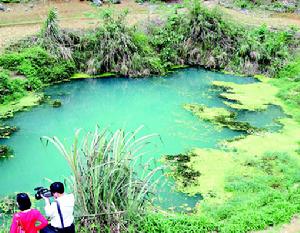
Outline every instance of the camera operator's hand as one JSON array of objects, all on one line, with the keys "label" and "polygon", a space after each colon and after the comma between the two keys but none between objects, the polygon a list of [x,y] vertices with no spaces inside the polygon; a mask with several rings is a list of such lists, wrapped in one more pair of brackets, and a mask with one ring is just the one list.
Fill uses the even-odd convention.
[{"label": "camera operator's hand", "polygon": [[48,205],[49,204],[50,206],[50,201],[48,197],[45,197],[42,193],[41,196],[45,201],[45,204]]}]

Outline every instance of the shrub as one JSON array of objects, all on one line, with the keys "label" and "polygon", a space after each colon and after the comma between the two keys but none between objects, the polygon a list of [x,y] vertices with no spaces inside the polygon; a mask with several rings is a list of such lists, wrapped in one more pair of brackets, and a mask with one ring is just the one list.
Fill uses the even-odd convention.
[{"label": "shrub", "polygon": [[27,86],[32,84],[33,85],[27,88],[31,89],[36,89],[40,88],[41,83],[45,84],[57,82],[62,80],[67,79],[74,73],[75,69],[74,62],[67,60],[59,60],[50,55],[49,53],[40,47],[33,47],[24,49],[19,52],[12,52],[4,54],[0,57],[0,66],[10,70],[14,70],[21,74],[25,75],[29,81],[26,82]]},{"label": "shrub", "polygon": [[22,80],[11,80],[8,74],[8,72],[0,70],[0,104],[2,104],[19,99],[20,97],[24,96],[25,92],[24,87],[24,81]]},{"label": "shrub", "polygon": [[105,72],[113,72],[128,76],[137,76],[153,74],[159,74],[163,72],[163,67],[160,60],[148,43],[148,38],[143,34],[134,28],[130,28],[125,25],[124,20],[125,15],[121,15],[115,19],[110,13],[104,14],[104,23],[93,31],[82,38],[81,49],[75,53],[78,55],[74,57],[80,69],[93,74]]}]

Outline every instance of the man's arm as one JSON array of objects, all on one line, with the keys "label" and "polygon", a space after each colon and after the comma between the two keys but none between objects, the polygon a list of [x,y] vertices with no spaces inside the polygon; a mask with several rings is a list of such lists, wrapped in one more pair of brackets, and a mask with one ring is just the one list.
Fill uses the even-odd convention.
[{"label": "man's arm", "polygon": [[50,217],[51,219],[54,215],[54,206],[50,204],[50,202],[49,198],[47,198],[43,196],[42,196],[45,201],[45,212],[46,216]]}]

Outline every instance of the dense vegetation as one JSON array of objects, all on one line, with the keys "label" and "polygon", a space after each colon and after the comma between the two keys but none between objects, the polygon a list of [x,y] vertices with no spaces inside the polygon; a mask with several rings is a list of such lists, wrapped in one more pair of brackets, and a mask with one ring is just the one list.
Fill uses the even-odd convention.
[{"label": "dense vegetation", "polygon": [[[78,33],[61,30],[57,23],[57,15],[54,11],[50,12],[44,27],[38,35],[16,43],[0,56],[0,104],[7,104],[22,97],[29,91],[36,91],[47,85],[69,79],[74,72],[87,72],[93,74],[112,72],[127,76],[142,76],[152,74],[163,74],[176,65],[196,65],[215,70],[227,71],[249,75],[264,74],[277,79],[276,85],[281,86],[280,97],[292,108],[299,109],[300,101],[300,67],[299,58],[288,64],[293,57],[293,53],[299,42],[295,37],[295,29],[289,29],[285,31],[272,31],[265,26],[257,28],[246,28],[231,24],[224,20],[218,12],[205,9],[196,3],[188,12],[176,12],[170,16],[162,26],[152,24],[147,26],[146,33],[126,25],[123,20],[123,16],[115,18],[109,13],[105,14],[103,24],[91,31]],[[96,232],[102,230],[126,230],[134,232],[244,232],[260,229],[287,221],[296,213],[300,212],[299,199],[299,161],[286,153],[268,153],[243,162],[243,166],[259,171],[248,176],[233,176],[227,179],[225,189],[232,194],[231,198],[220,204],[202,204],[200,213],[192,214],[172,214],[150,211],[146,208],[149,198],[148,182],[153,172],[143,180],[138,179],[130,163],[132,153],[122,143],[138,149],[143,140],[130,143],[134,136],[128,139],[120,130],[109,139],[106,133],[95,132],[92,139],[86,138],[86,143],[83,147],[83,152],[78,149],[76,137],[74,150],[68,153],[58,139],[47,139],[54,143],[67,159],[73,172],[75,189],[83,218],[78,223],[82,232]],[[177,172],[193,178],[202,174],[186,169],[184,162],[190,160],[186,156]],[[0,208],[1,213],[10,214],[4,211],[5,202]],[[295,112],[298,121],[300,121],[300,114]],[[12,78],[17,75],[23,78]]]},{"label": "dense vegetation", "polygon": [[284,100],[287,105],[289,106],[295,117],[298,122],[300,122],[300,113],[292,109],[300,109],[300,58],[299,56],[291,62],[281,70],[277,76],[276,82],[274,82],[275,85],[280,86],[280,90],[279,97]]}]

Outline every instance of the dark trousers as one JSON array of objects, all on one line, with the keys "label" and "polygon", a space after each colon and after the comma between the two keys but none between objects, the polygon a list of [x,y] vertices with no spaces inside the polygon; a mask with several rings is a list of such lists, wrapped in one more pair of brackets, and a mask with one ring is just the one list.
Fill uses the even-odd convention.
[{"label": "dark trousers", "polygon": [[58,229],[59,231],[57,232],[62,233],[75,233],[75,227],[73,223],[72,225],[71,225],[68,227],[66,227],[62,229]]},{"label": "dark trousers", "polygon": [[75,233],[75,228],[74,224],[73,224],[68,227],[62,228],[56,228],[50,225],[49,225],[44,228],[40,230],[40,233],[51,233],[55,232],[62,233]]}]

